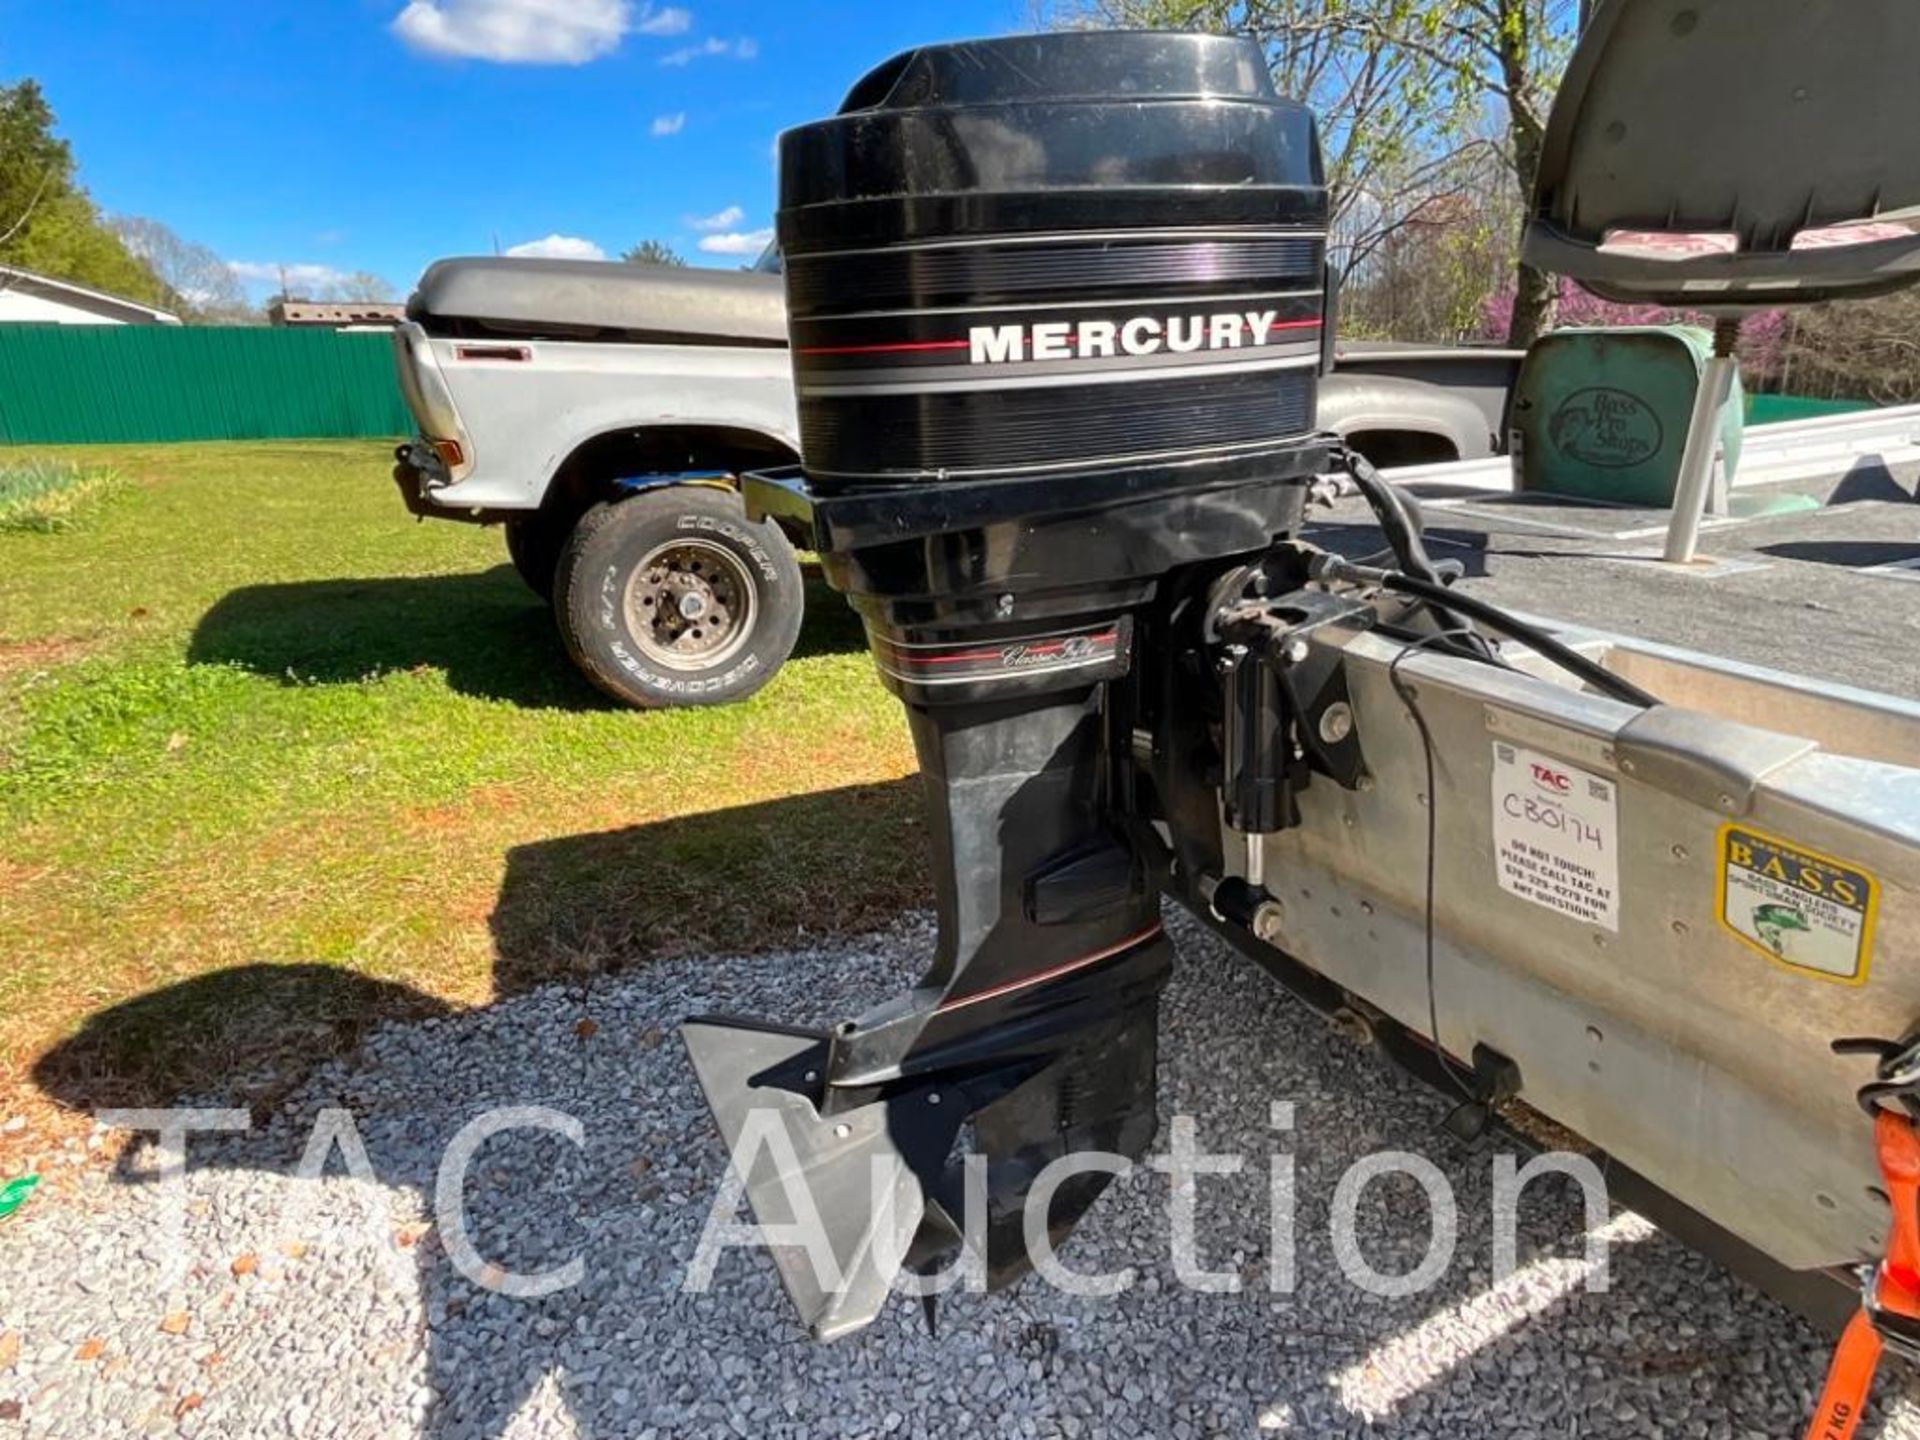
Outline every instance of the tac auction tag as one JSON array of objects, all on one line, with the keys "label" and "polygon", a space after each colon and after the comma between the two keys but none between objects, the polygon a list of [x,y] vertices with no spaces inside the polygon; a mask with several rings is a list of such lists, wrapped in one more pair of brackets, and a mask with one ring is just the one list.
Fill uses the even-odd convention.
[{"label": "tac auction tag", "polygon": [[1742,941],[1778,963],[1806,975],[1853,985],[1866,983],[1878,894],[1877,880],[1862,868],[1736,823],[1728,823],[1719,830],[1720,882],[1718,916],[1720,923]]},{"label": "tac auction tag", "polygon": [[1544,754],[1495,740],[1492,779],[1493,830],[1498,883],[1509,893],[1578,921],[1619,932],[1617,790],[1613,781]]}]

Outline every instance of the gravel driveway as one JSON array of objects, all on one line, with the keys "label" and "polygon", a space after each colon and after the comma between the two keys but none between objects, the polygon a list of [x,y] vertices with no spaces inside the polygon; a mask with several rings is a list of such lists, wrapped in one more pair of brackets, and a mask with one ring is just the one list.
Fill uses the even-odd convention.
[{"label": "gravel driveway", "polygon": [[[136,1165],[39,1198],[0,1230],[0,1331],[1,1432],[86,1438],[133,1435],[408,1437],[711,1435],[1014,1435],[1797,1436],[1825,1359],[1823,1342],[1790,1315],[1630,1216],[1615,1218],[1611,1293],[1575,1287],[1583,1224],[1572,1190],[1542,1183],[1528,1192],[1519,1274],[1495,1288],[1485,1213],[1492,1158],[1459,1150],[1434,1132],[1446,1105],[1335,1034],[1183,917],[1173,927],[1183,958],[1165,1008],[1161,1090],[1168,1112],[1194,1115],[1204,1148],[1252,1156],[1247,1174],[1201,1182],[1203,1260],[1258,1281],[1237,1295],[1195,1293],[1175,1285],[1162,1175],[1138,1170],[1099,1204],[1061,1257],[1074,1268],[1135,1266],[1139,1282],[1118,1297],[1073,1299],[1030,1281],[1008,1296],[950,1298],[932,1340],[912,1303],[898,1299],[867,1334],[826,1348],[803,1343],[764,1255],[728,1252],[708,1294],[680,1290],[724,1164],[673,1024],[705,1009],[835,1019],[901,988],[931,943],[926,921],[855,942],[748,959],[679,958],[580,989],[540,990],[470,1015],[383,1030],[357,1055],[314,1076],[268,1125],[243,1136],[195,1138],[188,1181],[193,1272],[175,1293],[161,1293],[153,1191]],[[1454,1264],[1434,1291],[1402,1300],[1375,1299],[1344,1281],[1328,1238],[1329,1193],[1348,1164],[1380,1148],[1424,1153],[1453,1180],[1463,1225]],[[443,1146],[475,1113],[499,1104],[553,1105],[583,1121],[587,1145],[525,1131],[489,1140],[468,1184],[477,1247],[500,1264],[532,1272],[583,1256],[584,1283],[538,1300],[509,1299],[462,1279],[424,1222]],[[1291,1144],[1300,1176],[1296,1294],[1266,1289],[1268,1109],[1278,1099],[1297,1107]],[[1426,1248],[1425,1198],[1411,1182],[1380,1181],[1360,1213],[1363,1250],[1380,1270],[1407,1269]],[[378,1184],[334,1172],[318,1183],[293,1178],[320,1110],[350,1109]],[[1884,1435],[1920,1437],[1920,1413],[1902,1398],[1885,1405]]]}]

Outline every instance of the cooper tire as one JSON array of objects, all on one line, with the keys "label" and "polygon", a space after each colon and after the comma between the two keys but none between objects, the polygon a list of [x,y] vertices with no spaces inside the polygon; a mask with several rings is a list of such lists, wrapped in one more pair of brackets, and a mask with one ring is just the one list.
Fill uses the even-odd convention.
[{"label": "cooper tire", "polygon": [[799,565],[789,543],[773,524],[749,522],[737,494],[709,487],[674,486],[596,505],[583,515],[563,547],[555,578],[554,609],[564,644],[580,671],[605,693],[636,707],[715,705],[741,700],[763,686],[791,653],[801,624],[804,592]]},{"label": "cooper tire", "polygon": [[543,599],[550,599],[553,593],[557,566],[568,537],[568,530],[558,517],[543,510],[509,518],[504,525],[507,552],[513,567],[530,589]]}]

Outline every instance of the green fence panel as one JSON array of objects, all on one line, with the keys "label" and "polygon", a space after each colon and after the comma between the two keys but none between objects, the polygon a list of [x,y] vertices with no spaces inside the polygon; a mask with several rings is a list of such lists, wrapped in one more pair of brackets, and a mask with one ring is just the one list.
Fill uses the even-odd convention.
[{"label": "green fence panel", "polygon": [[1779,394],[1755,394],[1750,392],[1746,399],[1748,424],[1754,426],[1808,419],[1825,416],[1860,412],[1875,408],[1871,402],[1840,399],[1821,399]]},{"label": "green fence panel", "polygon": [[0,325],[0,444],[131,443],[234,439],[388,437],[410,434],[414,427],[398,391],[390,338],[386,333],[231,327]]}]

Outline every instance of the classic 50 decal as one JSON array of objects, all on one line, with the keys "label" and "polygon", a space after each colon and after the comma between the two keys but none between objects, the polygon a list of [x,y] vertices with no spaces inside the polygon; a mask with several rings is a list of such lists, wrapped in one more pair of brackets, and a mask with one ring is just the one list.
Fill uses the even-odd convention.
[{"label": "classic 50 decal", "polygon": [[1110,627],[965,645],[914,645],[879,635],[870,635],[870,645],[881,672],[895,679],[925,685],[975,682],[1026,674],[1099,667],[1103,671],[1124,671],[1129,651],[1130,625],[1124,620]]}]

